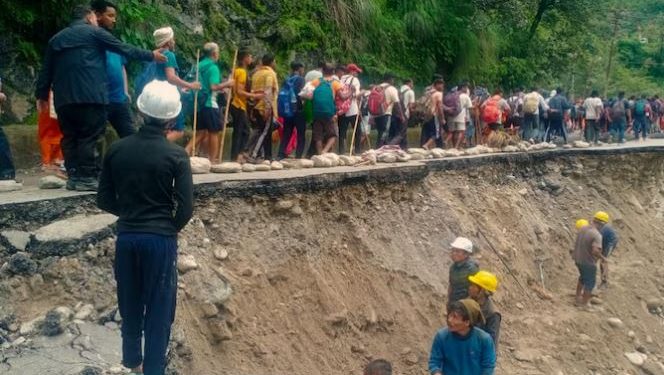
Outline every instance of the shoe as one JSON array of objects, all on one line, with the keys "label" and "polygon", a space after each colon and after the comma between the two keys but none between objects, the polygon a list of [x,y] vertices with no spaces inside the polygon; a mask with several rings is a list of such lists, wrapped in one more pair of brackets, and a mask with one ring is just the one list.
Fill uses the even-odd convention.
[{"label": "shoe", "polygon": [[70,177],[67,179],[66,186],[65,185],[67,191],[68,190],[72,191],[76,190],[76,184],[78,180],[78,178],[74,177]]},{"label": "shoe", "polygon": [[98,189],[98,180],[92,177],[80,177],[75,183],[75,190],[78,191],[97,191]]}]

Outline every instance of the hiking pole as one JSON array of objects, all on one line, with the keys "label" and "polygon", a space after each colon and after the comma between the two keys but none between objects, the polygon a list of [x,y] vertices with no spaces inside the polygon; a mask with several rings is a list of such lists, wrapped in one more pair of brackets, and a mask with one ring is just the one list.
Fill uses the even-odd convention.
[{"label": "hiking pole", "polygon": [[[224,128],[223,129],[221,138],[220,142],[219,163],[221,163],[223,159],[223,155],[225,138],[228,122],[229,111],[231,99],[233,91],[232,86],[226,99],[226,105],[223,124]],[[238,49],[236,47],[234,54],[232,69],[230,74],[230,78],[233,79],[234,73],[236,66],[238,53]]]},{"label": "hiking pole", "polygon": [[511,269],[511,268],[500,254],[494,247],[480,228],[478,228],[478,231],[482,236],[485,240],[489,246],[497,256],[506,268],[508,272],[514,279],[520,288],[524,293],[524,294],[528,294],[527,290],[526,290]]},{"label": "hiking pole", "polygon": [[353,131],[350,148],[349,156],[353,157],[352,156],[354,149],[354,142],[356,137],[356,133],[358,124],[358,121],[360,117],[360,114],[358,110],[358,114],[357,113],[355,123],[354,126]]},{"label": "hiking pole", "polygon": [[[193,128],[193,132],[192,139],[193,137],[192,148],[192,157],[196,157],[196,138],[197,122],[198,98],[198,94],[197,90],[194,90],[194,107]],[[198,82],[199,78],[199,67],[198,69],[200,58],[200,49],[198,49],[197,52],[196,67],[195,82]]]}]

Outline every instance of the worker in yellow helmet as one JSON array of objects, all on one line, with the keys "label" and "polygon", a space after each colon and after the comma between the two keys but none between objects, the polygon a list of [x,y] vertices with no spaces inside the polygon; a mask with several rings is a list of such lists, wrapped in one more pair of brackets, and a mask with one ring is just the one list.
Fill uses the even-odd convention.
[{"label": "worker in yellow helmet", "polygon": [[600,261],[601,280],[600,289],[604,289],[608,287],[609,266],[608,262],[608,258],[615,249],[618,243],[618,235],[614,228],[609,223],[610,219],[608,213],[600,211],[595,214],[593,221],[595,222],[602,237],[602,257]]},{"label": "worker in yellow helmet", "polygon": [[578,220],[577,220],[575,225],[577,230],[577,231],[589,225],[590,225],[589,221],[585,219],[580,219]]},{"label": "worker in yellow helmet", "polygon": [[468,291],[469,297],[476,301],[480,305],[481,311],[485,318],[485,323],[478,323],[477,327],[488,333],[492,339],[497,352],[500,328],[502,318],[500,313],[496,311],[491,296],[496,292],[498,285],[498,279],[493,273],[481,270],[475,274],[468,277],[470,284]]},{"label": "worker in yellow helmet", "polygon": [[597,268],[597,261],[603,258],[602,253],[602,237],[599,231],[603,224],[604,219],[608,222],[608,215],[603,212],[598,212],[594,218],[592,224],[581,228],[578,233],[574,248],[571,254],[579,271],[579,276],[576,291],[576,305],[583,308],[590,309],[589,302],[596,284]]}]

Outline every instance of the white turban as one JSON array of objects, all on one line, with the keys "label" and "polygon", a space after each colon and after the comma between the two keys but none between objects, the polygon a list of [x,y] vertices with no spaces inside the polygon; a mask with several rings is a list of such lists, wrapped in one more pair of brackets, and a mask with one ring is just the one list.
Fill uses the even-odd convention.
[{"label": "white turban", "polygon": [[174,37],[174,32],[172,28],[170,27],[165,27],[163,28],[157,29],[153,34],[154,39],[156,48],[157,47],[161,47],[169,41],[173,39]]}]

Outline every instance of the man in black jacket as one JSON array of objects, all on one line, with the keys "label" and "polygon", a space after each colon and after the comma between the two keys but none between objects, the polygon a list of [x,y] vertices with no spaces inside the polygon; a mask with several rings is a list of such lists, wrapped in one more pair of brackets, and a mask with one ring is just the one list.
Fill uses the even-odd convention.
[{"label": "man in black jacket", "polygon": [[[136,103],[145,120],[145,124],[137,133],[115,142],[110,148],[104,159],[97,199],[98,207],[119,217],[117,225],[118,232],[115,259],[115,272],[119,310],[122,317],[123,364],[134,372],[155,375],[163,375],[166,363],[165,357],[175,312],[177,285],[177,234],[189,221],[193,212],[193,184],[189,159],[184,149],[168,141],[165,135],[168,128],[173,126],[181,108],[180,96],[176,87],[164,81],[153,81],[146,86]],[[144,352],[141,348],[143,330],[145,334]]]},{"label": "man in black jacket", "polygon": [[165,61],[165,57],[157,51],[142,50],[122,43],[104,29],[97,27],[97,18],[89,6],[77,6],[73,12],[73,22],[49,41],[42,68],[37,83],[36,95],[40,109],[46,109],[49,91],[52,87],[54,94],[54,103],[63,136],[61,145],[69,178],[67,189],[84,191],[97,189],[98,164],[95,154],[95,143],[105,130],[106,118],[106,111],[105,107],[108,103],[106,63],[105,51],[109,50],[120,54],[130,59]]}]

